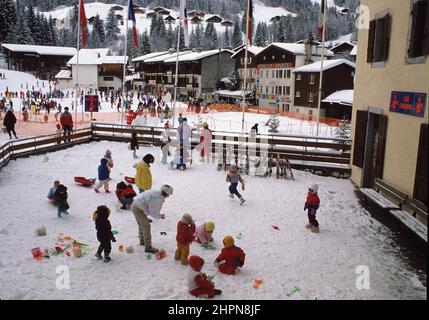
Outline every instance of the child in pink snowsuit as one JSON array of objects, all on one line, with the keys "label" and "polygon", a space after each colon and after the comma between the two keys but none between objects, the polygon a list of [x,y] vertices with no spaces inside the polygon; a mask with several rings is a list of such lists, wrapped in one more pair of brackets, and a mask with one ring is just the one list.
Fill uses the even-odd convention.
[{"label": "child in pink snowsuit", "polygon": [[215,229],[215,225],[213,222],[209,221],[209,222],[203,224],[199,226],[196,230],[194,234],[195,238],[195,242],[196,241],[204,245],[208,244],[209,242],[213,242],[213,237],[212,237],[214,229]]}]

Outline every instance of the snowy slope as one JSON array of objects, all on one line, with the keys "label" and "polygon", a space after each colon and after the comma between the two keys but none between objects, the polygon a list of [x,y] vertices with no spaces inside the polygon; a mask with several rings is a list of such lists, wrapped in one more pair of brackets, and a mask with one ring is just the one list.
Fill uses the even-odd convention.
[{"label": "snowy slope", "polygon": [[[296,15],[283,8],[279,7],[275,8],[266,6],[259,1],[255,1],[254,6],[255,27],[260,22],[269,22],[272,17],[279,15],[287,15],[289,14]],[[94,16],[98,13],[101,19],[105,22],[107,21],[108,12],[112,6],[116,6],[115,4],[93,3],[85,3],[85,10],[87,19],[88,19]],[[142,34],[145,30],[150,31],[151,18],[146,18],[146,13],[151,10],[144,8],[145,12],[144,14],[136,14],[136,20],[138,32]],[[63,19],[67,20],[72,11],[72,7],[68,7],[48,12],[41,12],[47,17],[52,16],[52,18]],[[214,26],[218,32],[224,32],[226,27],[216,23]],[[180,12],[168,9],[173,17],[177,17]],[[125,26],[118,25],[122,33],[125,34]],[[126,15],[124,10],[122,11],[117,11],[116,14]],[[190,24],[189,31],[190,33],[194,25]],[[207,23],[204,21],[202,26],[206,27]],[[210,16],[208,14],[204,19]],[[90,24],[89,26],[90,30],[92,28]],[[239,17],[241,20],[241,13]]]},{"label": "snowy slope", "polygon": [[[327,5],[328,9],[330,7],[334,7],[339,11],[340,11],[345,8],[343,7],[342,7],[335,5],[334,0],[327,0]],[[321,0],[312,0],[313,3],[316,3],[321,4]]]},{"label": "snowy slope", "polygon": [[7,87],[9,91],[17,91],[30,89],[30,91],[34,85],[35,90],[43,89],[42,92],[49,91],[49,85],[48,81],[43,81],[38,79],[32,75],[27,73],[22,72],[3,69],[0,69],[0,73],[4,73],[7,77],[4,79],[0,79],[0,91],[4,93]]},{"label": "snowy slope", "polygon": [[[189,268],[173,260],[177,222],[183,213],[190,212],[198,225],[210,219],[215,222],[214,245],[220,250],[223,236],[230,234],[246,253],[246,261],[243,268],[236,276],[216,275],[214,280],[223,293],[218,299],[299,299],[426,299],[426,289],[418,279],[415,271],[410,268],[393,239],[390,231],[373,218],[360,206],[349,181],[316,176],[304,172],[294,171],[296,181],[246,177],[246,190],[242,193],[248,202],[243,206],[228,198],[224,172],[218,172],[212,164],[195,164],[185,172],[169,170],[159,163],[159,149],[142,148],[137,152],[141,156],[150,151],[157,159],[152,168],[154,190],[166,182],[175,188],[173,196],[166,200],[163,210],[167,219],[152,222],[153,246],[166,249],[167,257],[159,261],[152,257],[149,261],[138,243],[136,221],[131,211],[118,211],[114,194],[96,194],[93,190],[75,185],[72,178],[77,175],[94,177],[100,159],[107,148],[113,152],[114,165],[111,186],[115,185],[125,176],[134,174],[132,155],[126,144],[100,142],[75,147],[67,150],[13,161],[0,172],[0,192],[6,201],[0,201],[0,285],[0,298],[8,299],[196,299],[187,294],[187,273]],[[118,230],[117,242],[113,243],[112,260],[109,264],[94,260],[93,256],[98,245],[94,223],[91,218],[92,212],[102,203],[113,209],[110,219],[113,229]],[[80,259],[64,255],[37,262],[31,257],[31,249],[38,246],[53,248],[59,231],[91,246],[92,250]],[[308,184],[320,183],[319,193],[321,204],[318,216],[322,231],[318,234],[311,233],[303,227],[307,222],[307,214],[302,210]],[[70,215],[60,219],[56,217],[56,210],[45,198],[52,181],[58,178],[69,187]],[[203,271],[210,275],[217,274],[213,263],[219,251],[206,251],[195,243],[191,246],[191,254],[201,255],[206,261]],[[56,269],[60,264],[70,267],[70,290],[56,290]],[[357,290],[356,285],[356,266],[367,265],[370,271],[370,290]],[[47,227],[48,236],[36,237],[33,230],[42,224]],[[118,245],[133,245],[136,252],[132,254],[118,252]],[[252,288],[253,279],[264,279],[260,289]],[[296,287],[301,290],[290,297],[286,295]],[[272,225],[278,226],[279,230],[273,230]]]}]

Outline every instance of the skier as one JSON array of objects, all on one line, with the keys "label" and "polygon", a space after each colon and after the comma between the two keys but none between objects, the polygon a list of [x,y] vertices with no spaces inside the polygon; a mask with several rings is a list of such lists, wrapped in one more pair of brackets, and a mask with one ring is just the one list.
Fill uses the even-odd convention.
[{"label": "skier", "polygon": [[229,197],[233,199],[235,194],[238,197],[240,201],[240,205],[244,204],[245,200],[242,196],[237,190],[238,182],[240,182],[242,186],[242,190],[244,191],[245,187],[244,181],[239,173],[237,172],[238,170],[237,166],[231,164],[230,169],[228,175],[227,173],[226,182],[230,182],[229,191]]},{"label": "skier", "polygon": [[145,246],[145,252],[152,253],[156,253],[160,251],[152,246],[151,229],[149,215],[157,219],[165,219],[165,215],[160,213],[162,206],[165,201],[165,199],[173,194],[173,188],[168,185],[163,185],[159,191],[152,191],[152,190],[142,193],[135,197],[131,207],[131,209],[136,219],[139,229],[139,233],[140,245]]},{"label": "skier", "polygon": [[314,184],[308,188],[308,192],[304,208],[304,211],[308,209],[308,216],[309,222],[306,226],[306,228],[311,230],[311,232],[316,233],[320,232],[319,231],[319,224],[316,218],[316,212],[319,208],[320,200],[317,193],[318,189],[318,185]]},{"label": "skier", "polygon": [[223,240],[224,247],[219,255],[215,261],[215,265],[218,267],[220,272],[225,274],[232,275],[236,274],[239,268],[241,268],[244,264],[245,259],[245,255],[244,251],[240,248],[235,246],[234,239],[230,236],[226,236]]},{"label": "skier", "polygon": [[175,252],[175,260],[180,260],[182,265],[188,265],[188,258],[190,249],[190,245],[194,238],[194,234],[196,227],[191,215],[186,213],[182,216],[181,220],[177,223],[177,234],[176,238],[177,244],[177,248]]},{"label": "skier", "polygon": [[95,221],[95,225],[97,232],[97,239],[100,243],[95,257],[101,260],[103,251],[104,251],[104,262],[110,262],[111,260],[110,256],[111,250],[111,242],[117,242],[111,230],[111,225],[108,219],[110,214],[110,209],[103,205],[96,208],[98,209],[93,213],[93,220]]},{"label": "skier", "polygon": [[207,275],[201,271],[204,264],[204,260],[198,256],[190,256],[189,259],[189,264],[191,268],[188,275],[188,283],[189,293],[194,296],[199,297],[213,298],[215,295],[219,295],[223,292],[221,290],[215,289],[214,283],[208,279]]}]

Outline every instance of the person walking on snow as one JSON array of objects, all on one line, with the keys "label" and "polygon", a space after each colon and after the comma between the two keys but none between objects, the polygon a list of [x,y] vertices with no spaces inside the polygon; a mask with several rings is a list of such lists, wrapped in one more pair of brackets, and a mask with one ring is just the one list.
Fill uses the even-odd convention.
[{"label": "person walking on snow", "polygon": [[[73,128],[73,120],[72,116],[69,112],[69,108],[67,107],[65,107],[63,112],[60,117],[60,123],[62,127],[64,132],[64,136],[69,135],[71,135]],[[72,140],[67,140],[64,142],[69,142]]]},{"label": "person walking on snow", "polygon": [[149,154],[147,154],[143,157],[143,161],[138,163],[134,166],[136,170],[135,181],[135,183],[138,189],[139,189],[139,193],[143,193],[143,192],[151,189],[152,187],[152,175],[150,170],[150,166],[153,162],[154,164],[154,159],[153,155]]},{"label": "person walking on snow", "polygon": [[139,194],[134,200],[132,204],[131,209],[136,219],[139,229],[140,246],[145,246],[145,252],[152,253],[156,253],[160,251],[152,246],[151,229],[149,215],[156,219],[165,219],[165,215],[160,213],[165,199],[173,194],[173,188],[168,185],[163,185],[159,191],[150,190]]},{"label": "person walking on snow", "polygon": [[188,258],[190,249],[190,245],[194,238],[194,234],[196,227],[191,215],[186,213],[182,216],[181,220],[177,223],[177,234],[176,238],[177,244],[177,248],[175,254],[175,260],[180,260],[182,265],[188,265]]},{"label": "person walking on snow", "polygon": [[93,220],[95,221],[95,225],[97,232],[97,239],[100,243],[95,257],[101,260],[103,251],[104,251],[104,262],[108,262],[111,261],[110,255],[111,251],[111,242],[117,242],[111,230],[111,225],[108,219],[110,215],[110,209],[103,205],[96,208],[98,209],[93,213]]},{"label": "person walking on snow", "polygon": [[136,152],[137,149],[139,149],[138,141],[137,136],[137,132],[135,131],[133,131],[130,145],[130,149],[133,150],[133,158],[136,159],[138,158]]},{"label": "person walking on snow", "polygon": [[106,158],[102,158],[100,162],[100,164],[98,168],[98,176],[99,182],[96,186],[95,188],[95,192],[97,193],[101,192],[98,190],[103,186],[106,193],[110,193],[109,188],[110,175],[110,171],[108,167],[108,161]]},{"label": "person walking on snow", "polygon": [[201,130],[200,137],[200,144],[201,148],[200,153],[203,163],[206,158],[209,163],[210,161],[211,150],[212,144],[212,132],[209,128],[208,122],[204,122],[202,125],[203,129]]},{"label": "person walking on snow", "polygon": [[[187,123],[187,119],[183,117],[182,123],[178,126],[177,130],[176,135],[177,140],[181,143],[179,149],[181,153],[182,161],[184,160],[182,159],[187,159],[189,156],[188,149],[189,151],[190,141],[189,143],[191,136],[192,132],[190,127]],[[183,166],[183,163],[180,164]]]},{"label": "person walking on snow", "polygon": [[13,133],[16,139],[18,139],[17,135],[15,131],[15,125],[17,121],[17,120],[11,108],[10,107],[6,114],[3,121],[3,125],[5,126],[6,130],[9,135],[10,139],[12,139],[12,134],[10,133]]},{"label": "person walking on snow", "polygon": [[317,193],[318,189],[318,185],[314,184],[308,188],[308,192],[304,208],[304,211],[308,209],[308,218],[309,222],[306,226],[306,228],[311,230],[311,232],[316,233],[320,232],[319,231],[319,224],[316,218],[316,212],[319,208],[320,200]]},{"label": "person walking on snow", "polygon": [[68,197],[67,189],[64,185],[60,184],[57,188],[54,194],[55,205],[56,204],[58,208],[57,214],[60,219],[61,217],[62,212],[63,213],[68,215],[70,213],[67,211],[70,207],[67,201]]},{"label": "person walking on snow", "polygon": [[240,205],[241,205],[246,201],[238,191],[237,189],[238,185],[238,182],[240,182],[242,186],[242,190],[244,191],[245,187],[244,181],[239,173],[237,172],[238,170],[237,166],[231,164],[230,169],[228,175],[227,173],[226,182],[230,182],[229,191],[229,197],[233,199],[234,199],[234,195],[236,195],[240,201]]}]

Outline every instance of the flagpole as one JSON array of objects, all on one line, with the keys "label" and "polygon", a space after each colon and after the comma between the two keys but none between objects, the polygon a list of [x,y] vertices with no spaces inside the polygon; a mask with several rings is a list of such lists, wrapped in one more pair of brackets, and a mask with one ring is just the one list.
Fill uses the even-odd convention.
[{"label": "flagpole", "polygon": [[245,116],[246,96],[247,76],[247,68],[248,50],[248,46],[249,26],[249,18],[250,0],[248,0],[247,3],[246,24],[246,36],[245,55],[244,64],[245,62],[244,71],[243,92],[242,113],[242,133],[244,133]]},{"label": "flagpole", "polygon": [[83,0],[79,0],[79,11],[77,27],[78,28],[77,45],[77,53],[76,58],[77,56],[76,76],[76,82],[75,86],[76,90],[75,99],[75,120],[76,124],[75,125],[75,130],[77,127],[77,118],[78,98],[78,93],[80,92],[79,85],[79,59],[80,41],[80,37],[81,9],[81,1]]},{"label": "flagpole", "polygon": [[124,60],[123,76],[122,89],[122,100],[123,98],[122,105],[122,109],[121,116],[122,114],[121,124],[125,123],[124,122],[125,116],[125,88],[126,78],[125,80],[126,75],[127,55],[128,35],[128,23],[129,19],[130,1],[128,1],[128,5],[127,10],[125,26],[125,39]]},{"label": "flagpole", "polygon": [[181,18],[179,17],[178,33],[177,42],[177,50],[176,61],[175,80],[174,91],[173,110],[173,127],[174,129],[175,121],[175,111],[177,96],[178,76],[179,56],[180,43],[181,23]]},{"label": "flagpole", "polygon": [[325,43],[326,25],[327,7],[326,3],[327,4],[326,0],[323,3],[324,9],[323,7],[324,12],[323,19],[323,23],[322,44],[321,64],[320,75],[319,83],[318,102],[318,114],[316,136],[319,136],[320,119],[320,115],[321,103],[322,95],[323,69],[324,65],[325,49]]}]

